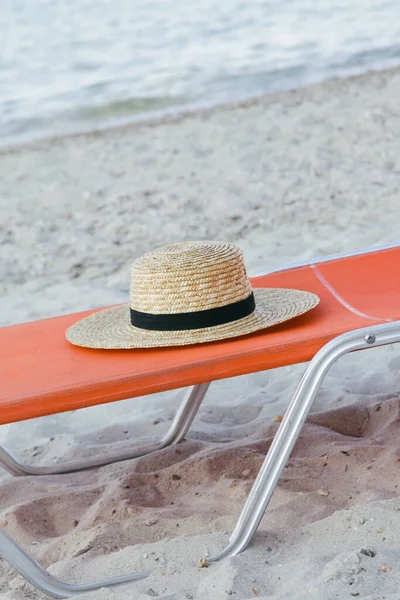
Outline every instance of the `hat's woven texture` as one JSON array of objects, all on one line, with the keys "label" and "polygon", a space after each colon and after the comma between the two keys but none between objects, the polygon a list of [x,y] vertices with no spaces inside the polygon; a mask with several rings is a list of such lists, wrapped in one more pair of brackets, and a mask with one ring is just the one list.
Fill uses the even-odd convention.
[{"label": "hat's woven texture", "polygon": [[131,269],[130,302],[131,308],[144,312],[165,314],[189,312],[204,310],[233,303],[248,297],[252,290],[248,280],[241,250],[232,244],[209,242],[194,242],[173,245],[145,255],[134,262]]},{"label": "hat's woven texture", "polygon": [[115,307],[98,312],[74,324],[67,332],[67,338],[71,343],[81,346],[94,348],[121,349],[185,345],[208,342],[244,335],[282,322],[304,313],[317,305],[320,300],[315,295],[304,291],[284,289],[254,289],[256,308],[250,315],[221,325],[196,329],[172,331],[147,330],[130,325],[130,308],[145,313],[166,315],[178,313],[193,313],[236,303],[249,297],[252,289],[246,270],[241,250],[233,244],[216,242],[189,242],[164,247],[141,257],[133,263],[131,271],[130,304]]}]

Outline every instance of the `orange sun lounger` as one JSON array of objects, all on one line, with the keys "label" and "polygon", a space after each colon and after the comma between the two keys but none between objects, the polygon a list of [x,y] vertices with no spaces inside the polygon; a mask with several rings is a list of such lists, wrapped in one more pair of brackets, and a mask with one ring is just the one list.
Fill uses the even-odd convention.
[{"label": "orange sun lounger", "polygon": [[[180,441],[185,437],[211,381],[303,362],[310,361],[282,422],[227,545],[219,554],[208,558],[209,563],[238,553],[247,547],[256,531],[326,372],[339,357],[349,352],[400,342],[400,245],[377,248],[290,265],[252,279],[253,287],[293,288],[317,293],[321,303],[312,311],[287,323],[241,338],[194,346],[171,348],[120,351],[94,350],[73,346],[65,340],[65,329],[91,311],[0,328],[0,371],[1,377],[0,424],[4,424],[172,389],[192,386],[182,404],[168,433],[158,442],[133,448],[130,452],[64,465],[34,467],[21,463],[0,446],[0,464],[14,475],[62,473],[89,468],[142,455]],[[84,585],[72,585],[53,578],[35,562],[0,527],[0,553],[22,576],[39,589],[56,598],[67,598],[102,586],[113,586],[146,577],[150,572],[142,572]]]}]

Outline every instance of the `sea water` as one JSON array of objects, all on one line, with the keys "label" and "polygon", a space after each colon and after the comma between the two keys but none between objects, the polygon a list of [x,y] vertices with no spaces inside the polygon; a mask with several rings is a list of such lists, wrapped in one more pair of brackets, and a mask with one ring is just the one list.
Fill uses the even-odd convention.
[{"label": "sea water", "polygon": [[396,0],[205,0],[196,3],[184,0],[3,0],[0,4],[0,141],[113,125],[157,112],[228,101],[301,85],[331,77],[387,67],[400,62],[400,1]]}]

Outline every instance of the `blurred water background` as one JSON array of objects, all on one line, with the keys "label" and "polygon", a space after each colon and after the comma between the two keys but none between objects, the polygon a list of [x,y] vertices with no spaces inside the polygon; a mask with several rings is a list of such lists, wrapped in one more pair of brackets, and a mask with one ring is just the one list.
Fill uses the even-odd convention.
[{"label": "blurred water background", "polygon": [[39,136],[65,133],[121,124],[155,114],[250,97],[280,89],[292,88],[328,78],[389,67],[400,63],[400,0],[248,0],[202,0],[196,3],[185,0],[3,0],[0,4],[0,142],[21,141]]}]

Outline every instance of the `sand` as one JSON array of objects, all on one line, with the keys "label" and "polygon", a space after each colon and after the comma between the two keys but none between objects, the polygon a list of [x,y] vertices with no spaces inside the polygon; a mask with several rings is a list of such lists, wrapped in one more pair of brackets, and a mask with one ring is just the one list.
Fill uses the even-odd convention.
[{"label": "sand", "polygon": [[[400,357],[398,347],[388,347],[345,357],[328,374],[251,547],[241,555],[199,570],[198,558],[222,549],[260,466],[305,365],[300,365],[213,384],[185,442],[149,456],[74,475],[16,478],[0,472],[0,515],[2,526],[50,572],[67,581],[81,582],[140,569],[155,569],[147,579],[120,590],[100,590],[81,597],[94,600],[158,598],[208,600],[264,598],[269,600],[398,599],[400,586]],[[276,94],[254,101],[105,132],[40,142],[0,153],[0,320],[4,325],[127,300],[130,261],[143,252],[163,244],[188,239],[224,239],[241,245],[251,274],[293,260],[397,241],[400,212],[400,71],[392,70]],[[131,445],[137,439],[158,437],[167,429],[182,392],[169,392],[0,428],[0,442],[30,463],[44,464]],[[43,599],[45,595],[35,592],[4,561],[0,562],[0,593],[3,600]]]}]

